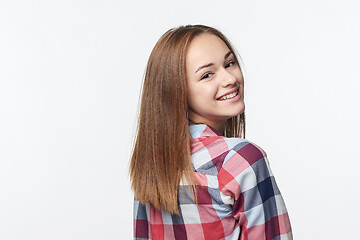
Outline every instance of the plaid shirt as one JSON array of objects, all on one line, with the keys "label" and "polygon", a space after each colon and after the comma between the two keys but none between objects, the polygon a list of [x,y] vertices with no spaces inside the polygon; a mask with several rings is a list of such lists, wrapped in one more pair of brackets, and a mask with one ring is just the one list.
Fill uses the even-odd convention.
[{"label": "plaid shirt", "polygon": [[214,129],[204,124],[190,125],[191,140],[191,156],[195,174],[202,186],[197,186],[197,193],[198,203],[197,206],[185,183],[181,183],[179,191],[179,205],[180,215],[172,215],[168,212],[156,210],[151,204],[142,205],[139,201],[134,200],[134,239],[170,239],[183,240],[187,239],[200,240],[218,240],[222,239],[231,240],[267,240],[274,239],[279,240],[292,239],[291,225],[285,205],[269,166],[266,154],[260,147],[244,139],[238,138],[227,138],[221,135]]}]

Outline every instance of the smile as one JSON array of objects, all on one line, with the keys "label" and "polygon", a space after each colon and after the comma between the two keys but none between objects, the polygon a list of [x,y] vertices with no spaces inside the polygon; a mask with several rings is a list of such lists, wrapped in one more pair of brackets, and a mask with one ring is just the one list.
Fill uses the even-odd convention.
[{"label": "smile", "polygon": [[237,91],[230,94],[228,94],[220,98],[219,100],[222,101],[229,99],[231,99],[238,95],[238,89]]}]

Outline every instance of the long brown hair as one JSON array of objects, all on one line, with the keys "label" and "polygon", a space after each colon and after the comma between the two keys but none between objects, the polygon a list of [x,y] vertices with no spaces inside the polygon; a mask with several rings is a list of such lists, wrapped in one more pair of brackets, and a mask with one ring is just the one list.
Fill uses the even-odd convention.
[{"label": "long brown hair", "polygon": [[[143,204],[149,202],[157,209],[163,209],[175,214],[179,214],[178,205],[178,193],[180,181],[186,180],[195,196],[193,172],[190,150],[190,142],[191,138],[189,128],[185,58],[188,47],[193,38],[202,33],[211,33],[222,39],[229,49],[234,53],[237,64],[239,64],[235,51],[226,37],[219,31],[211,27],[200,25],[187,25],[169,30],[159,39],[151,53],[147,65],[142,88],[140,111],[137,128],[137,133],[130,164],[130,178],[135,197]],[[245,137],[245,113],[226,120],[224,136],[229,137]]]}]

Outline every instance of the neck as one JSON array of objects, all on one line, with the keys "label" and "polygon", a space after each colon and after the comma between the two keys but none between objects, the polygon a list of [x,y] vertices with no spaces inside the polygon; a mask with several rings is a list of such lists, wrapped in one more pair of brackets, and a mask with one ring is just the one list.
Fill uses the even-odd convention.
[{"label": "neck", "polygon": [[189,119],[190,123],[197,124],[205,124],[213,128],[221,134],[223,135],[224,134],[225,124],[226,120],[217,120],[217,121],[205,119]]}]

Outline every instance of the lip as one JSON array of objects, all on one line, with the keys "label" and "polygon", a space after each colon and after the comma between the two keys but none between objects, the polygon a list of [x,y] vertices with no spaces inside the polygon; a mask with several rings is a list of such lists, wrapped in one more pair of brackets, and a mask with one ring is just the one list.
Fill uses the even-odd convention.
[{"label": "lip", "polygon": [[[224,94],[217,98],[217,100],[219,100],[224,96],[225,96],[232,93],[239,91],[239,88],[235,88],[237,89],[231,90],[228,92]],[[227,101],[225,100],[220,100],[222,101]],[[236,95],[239,96],[239,93]]]}]

